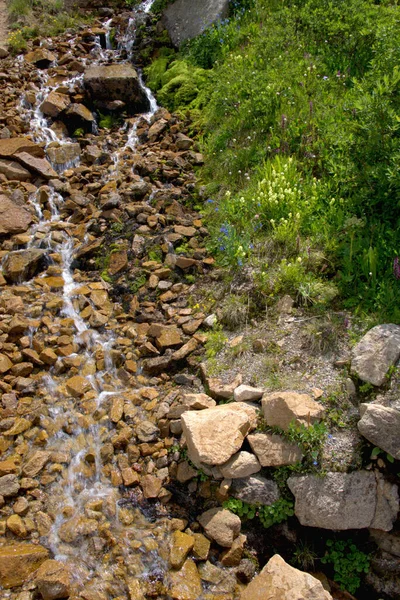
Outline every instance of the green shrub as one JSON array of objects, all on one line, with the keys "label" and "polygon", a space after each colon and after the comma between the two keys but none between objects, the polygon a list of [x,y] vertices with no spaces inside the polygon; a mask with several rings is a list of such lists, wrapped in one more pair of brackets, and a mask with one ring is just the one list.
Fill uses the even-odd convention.
[{"label": "green shrub", "polygon": [[358,549],[356,545],[350,540],[339,540],[335,541],[331,539],[326,542],[327,549],[325,555],[320,561],[324,564],[331,564],[334,571],[334,580],[338,583],[342,589],[354,594],[360,586],[361,582],[361,574],[369,572],[370,559],[369,555]]},{"label": "green shrub", "polygon": [[268,506],[266,505],[252,505],[239,499],[230,498],[223,503],[223,507],[233,512],[245,520],[252,520],[257,516],[264,528],[268,528],[275,524],[281,523],[282,522],[294,514],[293,503],[291,500],[284,499],[280,499]]}]

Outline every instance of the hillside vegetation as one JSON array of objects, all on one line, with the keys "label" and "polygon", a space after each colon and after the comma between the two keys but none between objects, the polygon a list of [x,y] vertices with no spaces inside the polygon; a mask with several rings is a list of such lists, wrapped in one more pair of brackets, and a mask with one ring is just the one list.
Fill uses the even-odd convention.
[{"label": "hillside vegetation", "polygon": [[301,305],[325,306],[332,302],[400,323],[397,295],[399,291],[400,111],[400,10],[396,2],[364,0],[304,0],[248,0],[232,3],[231,17],[185,45],[179,53],[164,47],[147,70],[148,81],[166,107],[189,113],[207,159],[202,175],[206,191],[202,198],[212,235],[211,244],[222,264],[246,273],[268,304],[280,293],[291,293]]}]

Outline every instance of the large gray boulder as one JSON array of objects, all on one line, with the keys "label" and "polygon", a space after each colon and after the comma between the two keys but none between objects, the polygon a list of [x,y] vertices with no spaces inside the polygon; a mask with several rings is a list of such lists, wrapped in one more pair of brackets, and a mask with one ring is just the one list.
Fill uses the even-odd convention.
[{"label": "large gray boulder", "polygon": [[352,354],[351,370],[363,381],[369,383],[375,386],[380,386],[385,382],[387,373],[390,367],[397,363],[400,357],[400,326],[393,324],[383,324],[372,328],[367,333],[354,348]]},{"label": "large gray boulder", "polygon": [[229,9],[229,0],[177,0],[164,11],[161,21],[167,30],[172,42],[176,46],[180,46],[185,40],[193,38],[199,35],[208,27],[213,23],[227,16]]},{"label": "large gray boulder", "polygon": [[324,478],[312,475],[292,476],[288,479],[288,485],[295,497],[295,514],[302,525],[307,526],[333,530],[339,530],[371,528],[387,531],[391,530],[399,509],[399,498],[397,486],[386,481],[380,473],[365,471],[359,471],[351,473],[328,473]]},{"label": "large gray boulder", "polygon": [[395,409],[377,404],[362,404],[360,408],[362,417],[358,424],[358,428],[361,434],[369,441],[391,455],[398,460],[400,460],[400,411]]},{"label": "large gray boulder", "polygon": [[140,83],[138,75],[136,71],[132,65],[125,63],[116,63],[108,65],[94,65],[86,69],[84,76],[84,85],[90,96],[93,103],[101,107],[105,107],[112,101],[119,100],[125,103],[128,109],[132,112],[139,113],[146,112],[150,107],[149,101]]}]

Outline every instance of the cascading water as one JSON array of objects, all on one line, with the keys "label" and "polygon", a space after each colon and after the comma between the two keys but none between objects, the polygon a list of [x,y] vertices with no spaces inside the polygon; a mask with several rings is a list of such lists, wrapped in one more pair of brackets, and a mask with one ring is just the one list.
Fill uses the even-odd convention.
[{"label": "cascading water", "polygon": [[[114,335],[106,328],[103,334],[92,327],[82,316],[81,292],[82,282],[75,279],[72,267],[76,248],[75,226],[69,222],[63,207],[63,195],[49,188],[40,190],[29,198],[39,221],[31,230],[30,248],[49,248],[57,257],[61,282],[62,310],[66,329],[73,331],[70,342],[71,352],[65,356],[72,370],[65,372],[60,360],[40,382],[42,397],[47,398],[50,435],[46,445],[46,452],[58,456],[60,462],[66,464],[61,481],[58,477],[48,486],[49,512],[54,517],[51,525],[44,529],[42,541],[53,553],[56,559],[68,563],[77,590],[84,588],[99,594],[98,598],[125,597],[126,588],[132,590],[129,598],[136,598],[137,581],[144,578],[158,580],[166,570],[166,552],[163,548],[168,532],[168,521],[162,518],[153,523],[143,517],[139,510],[128,510],[118,504],[120,497],[118,490],[110,481],[114,475],[104,463],[104,444],[110,436],[110,406],[114,400],[121,399],[134,424],[141,421],[143,412],[132,400],[138,390],[127,389],[119,377],[113,357]],[[46,75],[41,75],[42,90],[37,94],[35,106],[21,105],[21,112],[29,122],[33,138],[47,147],[53,142],[63,144],[71,141],[50,128],[39,106],[57,86],[48,84]],[[115,167],[109,174],[108,180],[117,173],[119,163],[126,149],[135,150],[137,142],[137,125],[141,116],[149,121],[157,109],[156,99],[144,84],[140,73],[139,79],[149,101],[150,111],[133,120],[124,146],[116,152],[113,158]],[[74,391],[70,376],[74,373],[91,397],[87,405],[81,402],[81,394]],[[87,298],[86,308],[95,314],[97,306],[92,297],[96,291],[101,296],[108,284],[96,284]],[[119,51],[112,51],[110,41],[111,20],[106,23],[106,53],[114,52],[114,60],[121,60]],[[71,78],[62,84],[71,90],[77,88],[82,79],[82,74]],[[131,60],[133,43],[125,38],[125,50]],[[148,0],[141,5],[142,12],[150,11],[152,1]],[[128,38],[134,32],[134,16],[127,33]],[[103,51],[97,50],[99,62],[107,59]],[[125,579],[120,578],[120,564],[124,565]],[[118,538],[118,551],[114,543]]]}]

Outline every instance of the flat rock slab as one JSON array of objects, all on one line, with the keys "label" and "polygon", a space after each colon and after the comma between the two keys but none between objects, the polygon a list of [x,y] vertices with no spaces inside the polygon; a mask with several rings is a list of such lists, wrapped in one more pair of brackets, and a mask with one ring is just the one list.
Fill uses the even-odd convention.
[{"label": "flat rock slab", "polygon": [[400,461],[400,411],[389,407],[382,406],[378,404],[362,404],[360,408],[362,417],[358,424],[358,428],[360,432],[366,439],[392,456],[396,459]]},{"label": "flat rock slab", "polygon": [[14,234],[25,232],[34,219],[31,213],[22,206],[18,205],[5,195],[0,195],[0,235],[9,234],[13,235]]},{"label": "flat rock slab", "polygon": [[185,40],[193,38],[199,35],[208,27],[216,21],[224,18],[228,15],[229,9],[229,0],[204,0],[200,2],[197,0],[177,0],[164,11],[161,21],[169,33],[171,40],[175,46],[180,46]]},{"label": "flat rock slab", "polygon": [[324,407],[317,403],[308,394],[302,394],[292,391],[284,391],[265,394],[262,398],[262,407],[265,420],[269,426],[277,426],[284,430],[288,430],[290,424],[294,422],[297,426],[302,424],[307,426],[321,419],[325,411]]},{"label": "flat rock slab", "polygon": [[56,172],[52,167],[50,163],[44,158],[40,158],[34,157],[26,152],[19,152],[14,155],[17,160],[25,167],[30,171],[37,174],[45,179],[57,178],[58,176]]},{"label": "flat rock slab", "polygon": [[287,564],[281,556],[276,554],[269,561],[262,570],[250,583],[240,596],[240,600],[293,600],[297,599],[306,600],[332,600],[332,596],[324,588],[320,581],[308,573],[303,572]]},{"label": "flat rock slab", "polygon": [[387,531],[391,530],[399,509],[399,498],[397,486],[386,481],[380,473],[365,471],[358,471],[351,473],[329,473],[324,477],[318,477],[313,475],[291,476],[288,480],[288,485],[295,497],[295,514],[302,525],[307,526],[333,530],[339,530],[373,528]]},{"label": "flat rock slab", "polygon": [[18,162],[11,160],[2,159],[0,162],[0,174],[2,174],[9,180],[23,181],[27,181],[32,178],[32,174],[28,170],[21,166]]},{"label": "flat rock slab", "polygon": [[387,373],[390,367],[397,363],[400,357],[400,326],[393,324],[383,324],[372,328],[367,333],[353,349],[352,356],[351,369],[361,380],[376,386],[380,386],[385,383]]},{"label": "flat rock slab", "polygon": [[31,279],[36,274],[45,268],[47,251],[40,249],[28,249],[19,251],[11,252],[5,257],[2,267],[3,269],[3,274],[6,280],[12,282],[25,281]]},{"label": "flat rock slab", "polygon": [[282,436],[274,434],[256,433],[248,436],[248,440],[253,451],[263,467],[274,467],[294,464],[302,460],[303,455],[301,449],[296,445],[285,440]]},{"label": "flat rock slab", "polygon": [[23,584],[31,574],[35,572],[45,560],[49,558],[48,550],[41,545],[22,544],[17,544],[7,545],[0,548],[0,585],[7,589],[19,586]]},{"label": "flat rock slab", "polygon": [[84,84],[91,98],[92,102],[103,104],[111,101],[118,100],[125,102],[128,108],[135,112],[146,112],[150,108],[148,99],[140,85],[138,74],[132,65],[123,63],[114,63],[116,64],[97,66],[91,66],[85,71],[84,78]]},{"label": "flat rock slab", "polygon": [[41,158],[45,155],[43,148],[39,146],[27,138],[25,137],[15,137],[13,138],[0,139],[0,157],[5,158],[11,157],[15,154],[21,152],[25,152],[34,156]]},{"label": "flat rock slab", "polygon": [[233,403],[198,411],[187,411],[180,417],[188,448],[188,454],[195,466],[206,465],[221,465],[227,462],[241,447],[245,437],[255,423],[256,415],[255,409],[243,403]]}]

